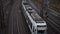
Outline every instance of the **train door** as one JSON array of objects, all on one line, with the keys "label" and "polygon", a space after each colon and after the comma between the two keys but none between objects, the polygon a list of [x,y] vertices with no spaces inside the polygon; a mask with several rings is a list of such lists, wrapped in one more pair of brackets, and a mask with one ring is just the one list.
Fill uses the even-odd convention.
[{"label": "train door", "polygon": [[34,26],[32,26],[32,30],[34,34],[37,34],[37,28],[36,30]]}]

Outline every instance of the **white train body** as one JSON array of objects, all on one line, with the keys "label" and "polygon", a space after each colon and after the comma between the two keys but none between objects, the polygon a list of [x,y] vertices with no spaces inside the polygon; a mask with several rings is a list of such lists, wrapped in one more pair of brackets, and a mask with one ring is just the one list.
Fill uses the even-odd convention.
[{"label": "white train body", "polygon": [[37,13],[26,1],[22,1],[22,6],[24,11],[23,12],[24,15],[28,25],[32,34],[46,34],[47,26],[46,22],[40,17]]}]

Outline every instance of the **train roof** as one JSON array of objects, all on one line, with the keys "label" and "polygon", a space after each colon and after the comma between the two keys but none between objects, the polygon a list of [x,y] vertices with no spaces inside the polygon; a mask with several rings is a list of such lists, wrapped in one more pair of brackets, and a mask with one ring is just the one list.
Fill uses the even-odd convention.
[{"label": "train roof", "polygon": [[26,8],[26,10],[29,12],[27,13],[32,13],[36,12],[31,6],[27,5]]},{"label": "train roof", "polygon": [[31,14],[32,19],[37,23],[44,23],[44,20],[36,13],[32,13],[34,14]]}]

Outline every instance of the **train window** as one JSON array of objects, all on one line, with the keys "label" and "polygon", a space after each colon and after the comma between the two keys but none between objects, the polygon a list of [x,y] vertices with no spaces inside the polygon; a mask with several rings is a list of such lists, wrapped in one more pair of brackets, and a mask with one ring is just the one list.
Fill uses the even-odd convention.
[{"label": "train window", "polygon": [[25,5],[28,5],[27,1],[26,3],[22,3]]},{"label": "train window", "polygon": [[32,23],[30,25],[32,30]]},{"label": "train window", "polygon": [[30,20],[29,19],[29,24],[32,30],[32,24]]},{"label": "train window", "polygon": [[36,27],[46,27],[46,25],[41,26],[39,25]]},{"label": "train window", "polygon": [[34,25],[33,27],[33,33],[34,31]]},{"label": "train window", "polygon": [[50,0],[49,3],[48,7],[60,13],[60,0]]},{"label": "train window", "polygon": [[41,27],[39,24],[37,27]]},{"label": "train window", "polygon": [[36,23],[45,23],[42,21],[36,21]]}]

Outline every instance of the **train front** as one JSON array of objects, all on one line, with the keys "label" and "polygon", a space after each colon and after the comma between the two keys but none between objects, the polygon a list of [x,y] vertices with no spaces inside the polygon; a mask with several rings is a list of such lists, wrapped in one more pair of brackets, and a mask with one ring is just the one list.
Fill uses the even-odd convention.
[{"label": "train front", "polygon": [[47,34],[47,27],[46,23],[42,22],[44,23],[37,23],[37,34]]}]

